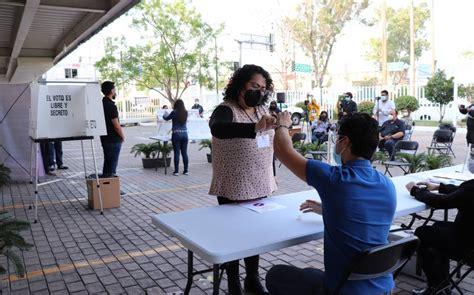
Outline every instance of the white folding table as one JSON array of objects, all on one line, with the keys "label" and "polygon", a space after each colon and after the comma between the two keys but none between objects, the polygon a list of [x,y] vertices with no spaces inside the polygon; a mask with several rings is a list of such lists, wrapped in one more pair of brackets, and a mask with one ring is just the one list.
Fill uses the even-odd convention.
[{"label": "white folding table", "polygon": [[[262,213],[258,213],[236,204],[223,205],[210,207],[198,208],[177,212],[152,215],[152,223],[161,230],[169,235],[177,238],[188,250],[188,274],[185,294],[189,294],[194,275],[200,274],[211,271],[212,269],[194,272],[193,265],[194,253],[213,265],[213,294],[218,294],[223,269],[221,265],[227,262],[284,248],[318,239],[323,237],[324,229],[322,217],[316,214],[300,214],[299,209],[300,204],[308,199],[320,200],[316,189],[268,198],[273,202],[283,205],[284,209]],[[404,186],[411,181],[418,181],[435,171],[413,174],[391,178],[397,190],[397,205],[395,217],[403,216],[425,210],[427,206],[411,197]],[[442,169],[436,171],[453,172],[461,166]]]}]

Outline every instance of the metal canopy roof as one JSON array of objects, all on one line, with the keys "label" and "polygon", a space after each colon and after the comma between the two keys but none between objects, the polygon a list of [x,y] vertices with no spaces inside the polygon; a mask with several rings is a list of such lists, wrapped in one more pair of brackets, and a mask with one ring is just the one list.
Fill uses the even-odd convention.
[{"label": "metal canopy roof", "polygon": [[0,0],[0,83],[21,83],[33,81],[71,52],[80,44],[88,39],[99,31],[106,25],[124,13],[141,0]]}]

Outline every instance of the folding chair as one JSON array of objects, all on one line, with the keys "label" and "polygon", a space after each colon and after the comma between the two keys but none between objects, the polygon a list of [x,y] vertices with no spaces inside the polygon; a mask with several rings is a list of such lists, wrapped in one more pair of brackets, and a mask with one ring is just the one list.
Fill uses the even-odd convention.
[{"label": "folding chair", "polygon": [[343,279],[339,283],[334,293],[335,294],[340,294],[340,291],[347,281],[372,279],[384,276],[391,273],[395,279],[401,270],[410,259],[418,247],[419,243],[419,239],[415,236],[405,238],[391,242],[386,245],[378,246],[364,251],[354,257]]},{"label": "folding chair", "polygon": [[414,141],[410,141],[400,140],[395,145],[395,151],[394,149],[395,156],[395,160],[383,161],[382,163],[385,167],[384,175],[389,174],[391,178],[392,176],[389,169],[393,167],[397,167],[401,169],[405,173],[403,174],[408,174],[409,172],[410,163],[409,163],[399,156],[402,154],[409,154],[416,155],[418,147],[418,142]]},{"label": "folding chair", "polygon": [[407,124],[405,130],[403,140],[407,141],[411,140],[412,135],[414,131],[414,126],[410,125]]},{"label": "folding chair", "polygon": [[[304,133],[297,133],[293,134],[293,135],[291,139],[294,146],[295,143],[299,143],[300,147],[303,145],[306,139],[306,134]],[[298,148],[297,146],[296,148]]]},{"label": "folding chair", "polygon": [[[474,269],[474,250],[472,250],[467,256],[460,260],[457,260],[457,264],[456,268],[452,271],[451,272],[448,279],[450,283],[451,289],[451,290],[455,289],[462,295],[463,293],[461,289],[460,290],[459,285]],[[465,271],[461,274],[463,267],[465,267]],[[441,290],[436,290],[439,291],[443,291]]]},{"label": "folding chair", "polygon": [[455,134],[452,129],[437,129],[433,135],[432,140],[429,147],[427,147],[429,155],[430,154],[437,152],[440,154],[448,155],[452,154],[455,158],[455,155],[452,149],[452,145],[454,140],[454,134]]}]

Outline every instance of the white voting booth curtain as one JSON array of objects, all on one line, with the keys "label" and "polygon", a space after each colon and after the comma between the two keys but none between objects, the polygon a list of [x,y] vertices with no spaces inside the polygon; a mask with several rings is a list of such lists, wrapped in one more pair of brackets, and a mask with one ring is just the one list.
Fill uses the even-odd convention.
[{"label": "white voting booth curtain", "polygon": [[0,84],[0,126],[1,130],[0,135],[0,163],[3,163],[12,170],[11,177],[12,180],[29,180],[30,159],[31,147],[31,142],[29,138],[29,128],[28,124],[29,120],[30,98],[30,89],[29,84]]}]

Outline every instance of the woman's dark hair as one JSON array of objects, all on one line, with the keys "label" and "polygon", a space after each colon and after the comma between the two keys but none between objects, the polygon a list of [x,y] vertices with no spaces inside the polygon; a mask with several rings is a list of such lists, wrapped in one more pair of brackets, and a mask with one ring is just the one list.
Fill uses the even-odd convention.
[{"label": "woman's dark hair", "polygon": [[321,111],[320,116],[319,114],[320,119],[322,115],[324,114],[327,116],[325,117],[327,121],[328,117],[328,113],[325,111]]},{"label": "woman's dark hair", "polygon": [[379,129],[377,121],[366,113],[350,113],[341,118],[338,135],[348,137],[352,144],[351,150],[353,155],[370,160],[378,145],[379,139]]},{"label": "woman's dark hair", "polygon": [[173,106],[173,109],[176,113],[176,117],[178,122],[182,124],[186,123],[188,115],[188,113],[185,107],[183,100],[179,99],[177,100],[176,100]]},{"label": "woman's dark hair", "polygon": [[[247,82],[250,81],[255,74],[261,74],[265,78],[266,82],[266,91],[273,91],[273,81],[271,78],[269,73],[261,67],[256,65],[251,64],[249,65],[245,65],[234,72],[227,85],[224,92],[224,100],[229,101],[238,101],[239,92],[243,90]],[[266,103],[270,99],[266,95],[261,103]]]}]

